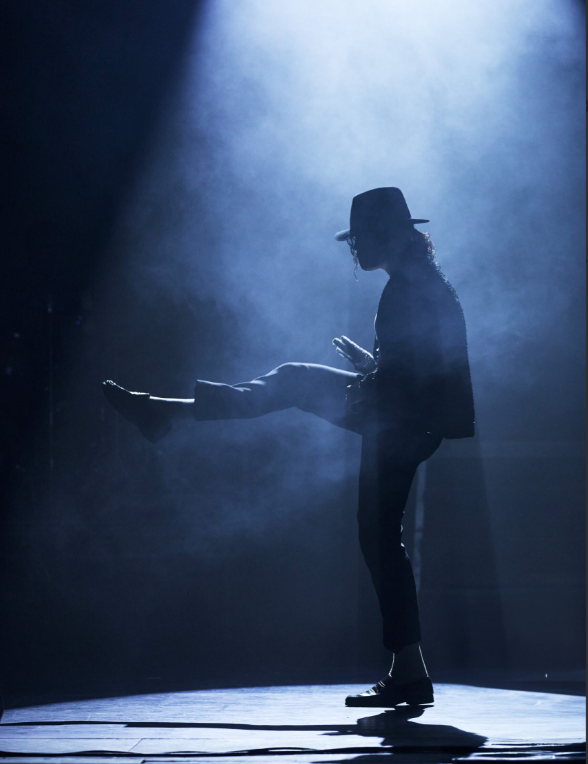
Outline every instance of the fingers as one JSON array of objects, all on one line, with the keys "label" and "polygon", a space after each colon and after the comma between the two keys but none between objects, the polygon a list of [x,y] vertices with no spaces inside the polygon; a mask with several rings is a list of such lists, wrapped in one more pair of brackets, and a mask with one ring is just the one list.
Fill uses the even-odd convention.
[{"label": "fingers", "polygon": [[333,344],[337,347],[343,348],[344,350],[349,351],[353,349],[359,347],[344,335],[340,338],[336,338],[332,340]]},{"label": "fingers", "polygon": [[353,362],[352,358],[346,353],[344,351],[337,347],[336,350],[339,355],[348,361]]},{"label": "fingers", "polygon": [[341,338],[341,340],[348,349],[359,349],[359,346],[354,342],[347,337],[343,335]]},{"label": "fingers", "polygon": [[343,343],[340,338],[336,338],[331,342],[335,347],[337,353],[346,360],[353,364],[354,360],[347,351],[346,347]]}]

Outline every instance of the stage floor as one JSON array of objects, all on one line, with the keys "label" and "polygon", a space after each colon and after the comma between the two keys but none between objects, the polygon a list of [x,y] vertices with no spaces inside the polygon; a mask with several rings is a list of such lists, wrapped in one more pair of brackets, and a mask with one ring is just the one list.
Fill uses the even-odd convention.
[{"label": "stage floor", "polygon": [[585,701],[583,697],[446,684],[436,685],[436,706],[422,708],[356,709],[344,707],[344,696],[366,689],[359,685],[306,686],[228,689],[145,695],[73,702],[7,710],[0,725],[0,762],[72,762],[207,761],[255,759],[267,764],[278,760],[284,764],[350,761],[375,762],[384,759],[394,762],[510,761],[581,760],[585,735]]}]

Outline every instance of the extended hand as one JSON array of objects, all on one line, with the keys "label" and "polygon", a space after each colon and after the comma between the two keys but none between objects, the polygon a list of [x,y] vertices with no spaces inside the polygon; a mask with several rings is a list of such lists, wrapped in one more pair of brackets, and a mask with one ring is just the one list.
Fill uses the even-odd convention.
[{"label": "extended hand", "polygon": [[341,338],[336,338],[332,341],[338,353],[352,364],[357,371],[363,374],[368,374],[376,369],[376,364],[373,355],[365,350],[345,336],[341,336]]}]

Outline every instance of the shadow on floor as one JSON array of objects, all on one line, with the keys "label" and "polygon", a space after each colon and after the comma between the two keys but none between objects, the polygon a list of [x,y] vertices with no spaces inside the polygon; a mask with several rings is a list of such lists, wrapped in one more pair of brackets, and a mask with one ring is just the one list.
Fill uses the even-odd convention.
[{"label": "shadow on floor", "polygon": [[439,748],[473,752],[484,744],[488,738],[447,725],[414,723],[410,720],[423,716],[427,708],[398,707],[381,712],[375,715],[359,718],[356,724],[336,725],[279,725],[231,724],[204,722],[159,722],[153,721],[137,722],[84,720],[17,722],[1,725],[7,727],[60,727],[89,725],[94,726],[118,725],[127,728],[225,729],[230,730],[320,732],[335,737],[359,736],[369,738],[380,738],[377,746],[411,748]]}]

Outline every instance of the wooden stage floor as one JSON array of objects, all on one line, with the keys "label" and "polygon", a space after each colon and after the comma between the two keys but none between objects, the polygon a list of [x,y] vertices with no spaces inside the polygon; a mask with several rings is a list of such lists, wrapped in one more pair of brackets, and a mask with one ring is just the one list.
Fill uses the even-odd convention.
[{"label": "wooden stage floor", "polygon": [[342,685],[245,688],[168,693],[71,702],[7,710],[0,725],[0,762],[88,762],[221,762],[250,760],[266,764],[277,761],[283,764],[327,764],[357,760],[362,764],[386,760],[391,764],[477,761],[579,761],[584,759],[585,727],[585,699],[577,696],[446,684],[436,685],[436,706],[421,708],[373,709],[345,708],[344,696],[366,688],[358,685]]}]

